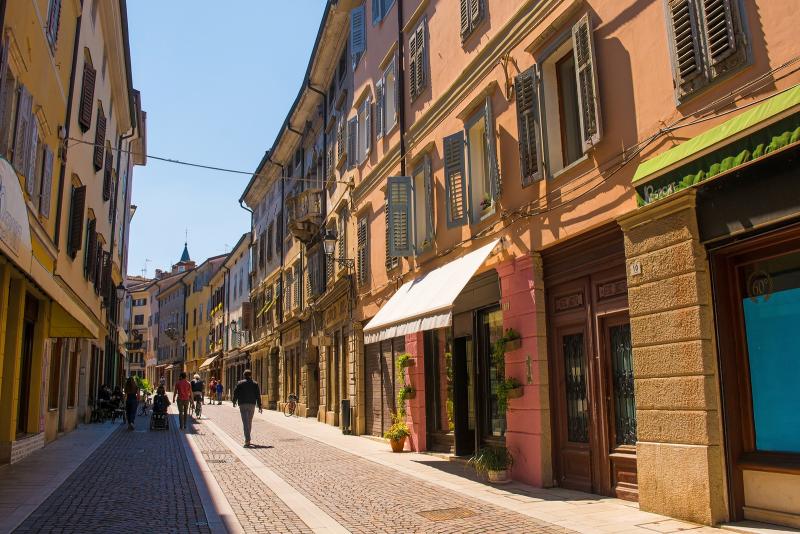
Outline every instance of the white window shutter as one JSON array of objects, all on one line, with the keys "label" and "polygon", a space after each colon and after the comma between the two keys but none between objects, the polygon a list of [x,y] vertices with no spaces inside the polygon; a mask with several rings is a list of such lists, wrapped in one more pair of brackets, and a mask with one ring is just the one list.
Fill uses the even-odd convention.
[{"label": "white window shutter", "polygon": [[444,138],[443,142],[444,148],[445,185],[447,222],[449,227],[462,226],[468,221],[467,191],[464,158],[464,135],[462,131]]},{"label": "white window shutter", "polygon": [[410,231],[411,226],[412,180],[410,176],[396,176],[388,178],[387,192],[389,200],[389,250],[392,257],[407,257],[413,255],[413,241]]},{"label": "white window shutter", "polygon": [[376,84],[375,90],[376,92],[376,138],[378,139],[382,138],[384,134],[385,115],[385,101],[384,80],[380,79]]},{"label": "white window shutter", "polygon": [[538,87],[538,78],[535,67],[531,67],[514,78],[514,87],[517,110],[519,151],[520,157],[520,171],[523,187],[527,186],[543,177],[539,144],[540,132]]},{"label": "white window shutter", "polygon": [[49,146],[45,145],[44,149],[43,166],[41,193],[41,199],[39,207],[39,211],[43,217],[48,218],[50,213],[51,194],[52,184],[52,178],[54,167],[54,155]]},{"label": "white window shutter", "polygon": [[351,56],[357,56],[366,50],[365,10],[364,4],[352,9],[350,14],[351,30]]},{"label": "white window shutter", "polygon": [[364,122],[365,136],[365,140],[364,161],[368,158],[371,151],[372,125],[372,104],[371,99],[372,98],[368,97],[365,102],[365,117]]},{"label": "white window shutter", "polygon": [[26,145],[27,154],[24,172],[26,177],[26,188],[31,199],[35,201],[34,197],[36,182],[36,163],[38,143],[38,121],[31,112],[28,136],[28,141]]},{"label": "white window shutter", "polygon": [[502,195],[502,187],[497,156],[495,130],[491,102],[491,97],[487,96],[485,102],[484,110],[485,126],[486,148],[490,178],[490,184],[492,188],[492,198],[496,200]]},{"label": "white window shutter", "polygon": [[578,92],[578,102],[581,131],[582,147],[584,154],[600,141],[602,135],[600,109],[592,27],[589,15],[585,14],[572,28],[572,36]]}]

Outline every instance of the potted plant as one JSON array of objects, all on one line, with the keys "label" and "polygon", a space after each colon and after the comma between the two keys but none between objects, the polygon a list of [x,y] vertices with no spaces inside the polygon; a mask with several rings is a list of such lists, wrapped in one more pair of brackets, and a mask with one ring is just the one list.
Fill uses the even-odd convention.
[{"label": "potted plant", "polygon": [[511,351],[518,350],[521,346],[521,336],[517,331],[512,328],[508,328],[505,333],[503,337],[505,344],[505,351]]},{"label": "potted plant", "polygon": [[489,195],[485,194],[482,200],[480,205],[482,210],[486,210],[490,208],[492,205],[492,201]]},{"label": "potted plant", "polygon": [[498,384],[496,394],[498,411],[500,415],[505,415],[508,409],[508,399],[521,397],[523,392],[521,383],[515,378],[511,377],[503,380]]},{"label": "potted plant", "polygon": [[404,385],[399,389],[398,396],[398,404],[404,406],[405,401],[415,398],[416,392],[412,386],[408,385]]},{"label": "potted plant", "polygon": [[471,465],[480,473],[486,473],[490,483],[498,484],[502,484],[510,482],[509,470],[513,464],[513,457],[506,447],[502,446],[488,446],[478,451],[468,462]]},{"label": "potted plant", "polygon": [[398,453],[403,451],[406,438],[410,435],[410,431],[402,416],[399,414],[395,414],[393,418],[394,421],[390,428],[384,433],[384,438],[389,440],[393,452]]},{"label": "potted plant", "polygon": [[415,363],[415,358],[411,354],[407,353],[403,353],[398,356],[397,362],[397,366],[401,369],[413,366]]}]

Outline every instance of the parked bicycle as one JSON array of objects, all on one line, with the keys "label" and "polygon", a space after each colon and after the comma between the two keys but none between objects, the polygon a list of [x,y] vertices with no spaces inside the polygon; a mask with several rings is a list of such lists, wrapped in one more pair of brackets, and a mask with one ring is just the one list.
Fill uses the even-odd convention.
[{"label": "parked bicycle", "polygon": [[284,415],[287,417],[294,415],[297,407],[298,396],[292,393],[288,395],[288,399],[283,409]]}]

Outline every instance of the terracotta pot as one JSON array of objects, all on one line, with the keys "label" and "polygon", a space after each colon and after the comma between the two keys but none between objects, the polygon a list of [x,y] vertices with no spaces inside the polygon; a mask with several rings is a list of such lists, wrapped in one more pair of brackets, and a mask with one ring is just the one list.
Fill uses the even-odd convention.
[{"label": "terracotta pot", "polygon": [[521,348],[521,338],[511,340],[505,342],[505,348],[506,352],[509,352],[517,350]]},{"label": "terracotta pot", "polygon": [[403,437],[398,440],[390,439],[390,443],[392,450],[392,452],[397,453],[403,452],[405,443],[406,437]]},{"label": "terracotta pot", "polygon": [[495,484],[505,484],[511,482],[511,479],[508,470],[496,471],[491,470],[487,471],[488,475],[488,479],[490,483]]},{"label": "terracotta pot", "polygon": [[523,388],[522,386],[518,386],[518,387],[508,390],[507,394],[507,398],[509,399],[513,399],[520,398],[523,394]]}]

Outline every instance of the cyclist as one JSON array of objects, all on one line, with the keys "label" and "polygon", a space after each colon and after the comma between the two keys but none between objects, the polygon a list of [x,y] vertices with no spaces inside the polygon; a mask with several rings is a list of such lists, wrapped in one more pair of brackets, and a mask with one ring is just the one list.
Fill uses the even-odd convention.
[{"label": "cyclist", "polygon": [[199,418],[201,413],[204,394],[204,383],[200,378],[199,374],[195,374],[191,383],[192,396],[193,400],[195,416]]}]

